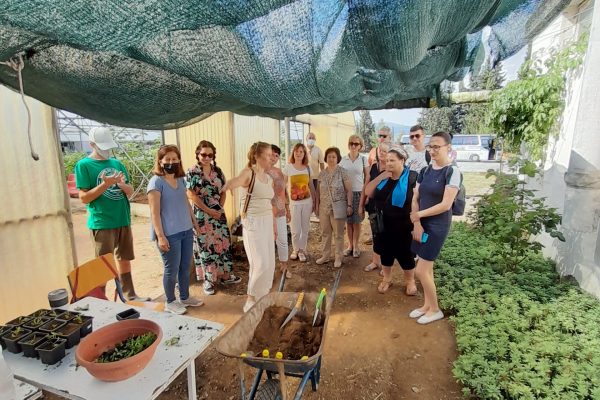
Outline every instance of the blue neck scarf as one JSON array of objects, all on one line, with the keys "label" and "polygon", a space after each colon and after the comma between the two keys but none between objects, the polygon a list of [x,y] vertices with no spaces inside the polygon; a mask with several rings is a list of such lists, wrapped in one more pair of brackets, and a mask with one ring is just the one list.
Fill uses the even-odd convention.
[{"label": "blue neck scarf", "polygon": [[[406,201],[407,192],[408,186],[409,168],[404,167],[404,171],[399,178],[398,182],[393,190],[391,198],[391,203],[393,206],[402,208]],[[376,188],[381,191],[386,184],[389,179],[384,179]]]}]

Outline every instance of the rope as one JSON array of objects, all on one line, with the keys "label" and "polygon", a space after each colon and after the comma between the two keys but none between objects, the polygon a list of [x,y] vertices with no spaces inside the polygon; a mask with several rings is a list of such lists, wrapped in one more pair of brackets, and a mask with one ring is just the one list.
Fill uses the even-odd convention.
[{"label": "rope", "polygon": [[31,112],[27,104],[24,93],[22,75],[22,71],[25,65],[21,53],[17,56],[12,58],[7,62],[3,62],[1,63],[10,67],[17,72],[17,73],[22,101],[26,109],[28,118],[28,126],[27,131],[31,156],[35,161],[39,161],[39,155],[34,151],[31,133]]}]

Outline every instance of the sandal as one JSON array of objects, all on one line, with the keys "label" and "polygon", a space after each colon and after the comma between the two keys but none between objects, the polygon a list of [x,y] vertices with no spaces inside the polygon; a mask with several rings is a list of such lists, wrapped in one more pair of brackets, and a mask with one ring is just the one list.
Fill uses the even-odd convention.
[{"label": "sandal", "polygon": [[380,294],[384,294],[388,291],[391,286],[393,286],[393,282],[391,280],[389,281],[383,280],[379,285],[377,290]]},{"label": "sandal", "polygon": [[370,272],[379,269],[380,267],[379,265],[372,262],[373,263],[371,263],[365,267],[364,266],[364,271],[366,272]]},{"label": "sandal", "polygon": [[349,256],[353,254],[353,249],[351,248],[347,248],[349,249],[344,250],[343,255],[345,256]]}]

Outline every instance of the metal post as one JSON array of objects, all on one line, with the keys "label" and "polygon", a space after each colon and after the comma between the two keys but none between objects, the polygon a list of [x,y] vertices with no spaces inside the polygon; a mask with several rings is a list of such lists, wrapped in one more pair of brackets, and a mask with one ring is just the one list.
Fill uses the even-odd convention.
[{"label": "metal post", "polygon": [[285,157],[288,158],[290,153],[289,154],[290,148],[290,119],[289,117],[285,117],[284,123],[285,141],[284,145],[285,147]]}]

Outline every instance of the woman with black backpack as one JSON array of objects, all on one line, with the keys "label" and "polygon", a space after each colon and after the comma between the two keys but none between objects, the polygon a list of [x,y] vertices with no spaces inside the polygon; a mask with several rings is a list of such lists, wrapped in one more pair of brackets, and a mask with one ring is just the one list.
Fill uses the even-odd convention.
[{"label": "woman with black backpack", "polygon": [[391,146],[388,151],[386,161],[386,169],[368,184],[365,188],[365,193],[374,203],[374,211],[370,217],[373,234],[373,241],[374,251],[380,255],[383,274],[383,279],[378,287],[378,291],[383,294],[387,292],[392,285],[391,268],[396,259],[403,270],[406,287],[406,294],[410,296],[418,294],[414,277],[415,260],[411,249],[413,225],[410,218],[413,189],[416,183],[417,173],[411,170],[405,165],[409,154],[399,146]]},{"label": "woman with black backpack", "polygon": [[423,287],[424,295],[424,305],[412,311],[409,316],[417,319],[418,324],[427,324],[441,319],[445,316],[439,308],[433,273],[433,265],[442,248],[450,229],[452,218],[452,208],[461,184],[461,175],[458,167],[454,165],[449,156],[451,148],[451,136],[445,132],[438,132],[433,134],[426,148],[431,153],[432,164],[419,172],[412,202],[411,219],[414,225],[412,250],[417,254],[418,258],[416,269],[416,275]]}]

